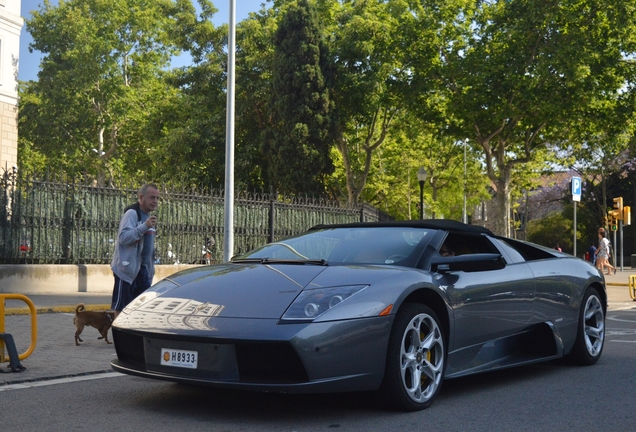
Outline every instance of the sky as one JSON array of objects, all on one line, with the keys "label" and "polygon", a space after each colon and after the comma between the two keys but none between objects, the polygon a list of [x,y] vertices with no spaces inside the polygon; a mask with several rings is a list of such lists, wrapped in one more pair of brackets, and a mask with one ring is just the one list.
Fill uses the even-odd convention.
[{"label": "sky", "polygon": [[[18,79],[22,81],[37,80],[37,74],[42,54],[38,51],[29,54],[28,46],[32,41],[32,37],[26,30],[26,22],[30,17],[30,12],[39,9],[40,5],[43,4],[43,0],[22,0],[21,5],[21,15],[25,20],[20,39],[20,53],[19,62]],[[239,22],[248,17],[248,13],[258,11],[266,0],[235,0],[236,8],[236,21]],[[215,6],[218,10],[213,19],[213,23],[217,26],[229,22],[229,8],[230,0],[212,0]],[[183,58],[175,63],[187,63],[187,58]],[[57,4],[57,0],[51,0],[51,4]],[[192,0],[193,4],[197,5],[196,0]],[[175,64],[178,66],[186,64]]]}]

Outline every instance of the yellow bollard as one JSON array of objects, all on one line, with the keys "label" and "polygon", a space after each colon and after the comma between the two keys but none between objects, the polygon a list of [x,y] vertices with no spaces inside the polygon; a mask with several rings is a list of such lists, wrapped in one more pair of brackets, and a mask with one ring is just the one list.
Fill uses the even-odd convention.
[{"label": "yellow bollard", "polygon": [[[35,348],[37,340],[37,311],[32,301],[27,296],[20,294],[0,294],[0,333],[5,333],[5,299],[15,299],[24,301],[27,305],[29,307],[31,319],[31,342],[29,348],[24,353],[19,355],[18,357],[21,361],[31,355]],[[9,362],[10,360],[9,355],[5,356],[5,346],[4,341],[0,338],[0,363]]]},{"label": "yellow bollard", "polygon": [[629,292],[631,297],[633,301],[636,301],[636,275],[630,275],[629,278]]}]

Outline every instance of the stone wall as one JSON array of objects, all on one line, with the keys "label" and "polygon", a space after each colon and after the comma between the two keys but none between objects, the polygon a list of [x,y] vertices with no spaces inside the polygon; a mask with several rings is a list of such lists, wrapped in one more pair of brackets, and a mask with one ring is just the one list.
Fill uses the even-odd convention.
[{"label": "stone wall", "polygon": [[18,74],[20,43],[20,33],[25,21],[20,15],[21,7],[21,0],[4,1],[0,0],[0,169],[5,169],[17,166],[17,135]]},{"label": "stone wall", "polygon": [[4,102],[0,102],[0,168],[4,170],[12,167],[17,166],[18,144],[17,111],[17,106]]},{"label": "stone wall", "polygon": [[[113,275],[109,265],[31,265],[20,264],[16,265],[0,265],[0,293],[25,294],[25,295],[42,294],[100,293],[112,293],[114,282]],[[155,276],[154,283],[178,271],[198,266],[194,265],[157,265],[155,269]]]}]

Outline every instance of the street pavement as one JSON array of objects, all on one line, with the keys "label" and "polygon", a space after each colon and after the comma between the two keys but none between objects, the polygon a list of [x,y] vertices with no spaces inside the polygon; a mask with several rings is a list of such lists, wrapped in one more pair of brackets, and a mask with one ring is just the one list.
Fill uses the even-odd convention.
[{"label": "street pavement", "polygon": [[[73,318],[75,309],[78,303],[84,303],[89,310],[106,310],[110,308],[110,294],[76,293],[72,294],[32,295],[28,296],[35,306],[37,313],[36,320],[37,332],[36,341],[31,341],[31,319],[24,302],[17,300],[5,300],[5,317],[4,323],[5,331],[13,336],[19,355],[28,351],[30,344],[35,343],[35,348],[30,356],[19,362],[26,369],[21,372],[12,372],[8,362],[0,365],[0,393],[6,390],[37,385],[59,379],[95,376],[113,372],[109,363],[116,357],[114,346],[98,339],[99,335],[98,331],[91,327],[86,327],[81,336],[84,342],[79,346],[75,346]],[[609,310],[621,310],[636,309],[636,302],[632,299],[628,284],[631,275],[636,275],[636,269],[625,268],[614,275],[606,276]],[[112,335],[109,331],[109,339],[112,343]]]},{"label": "street pavement", "polygon": [[[109,362],[116,357],[113,345],[97,339],[100,335],[96,329],[86,326],[80,337],[85,341],[79,346],[75,345],[74,336],[76,329],[73,323],[74,311],[78,303],[83,303],[92,310],[105,310],[110,308],[110,295],[99,295],[84,293],[77,294],[41,295],[26,296],[34,303],[37,313],[36,326],[37,332],[36,341],[31,340],[32,332],[31,317],[28,313],[24,302],[20,300],[5,300],[6,315],[4,322],[5,332],[13,336],[18,353],[22,354],[27,352],[31,344],[35,342],[35,348],[30,356],[20,361],[25,370],[21,372],[12,372],[9,363],[0,364],[0,392],[20,386],[31,386],[40,381],[83,376],[113,372]],[[109,342],[113,336],[109,330]]]}]

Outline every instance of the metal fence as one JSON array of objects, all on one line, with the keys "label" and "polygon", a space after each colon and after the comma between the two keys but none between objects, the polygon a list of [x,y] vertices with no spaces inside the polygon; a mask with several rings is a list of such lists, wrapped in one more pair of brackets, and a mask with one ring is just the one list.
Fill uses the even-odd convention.
[{"label": "metal fence", "polygon": [[[125,207],[137,201],[137,187],[96,187],[79,183],[71,179],[52,178],[48,176],[21,175],[14,170],[5,172],[0,182],[3,193],[0,199],[0,263],[53,264],[105,264],[110,262],[121,216]],[[368,205],[356,207],[342,207],[338,202],[309,198],[287,198],[272,194],[245,193],[237,195],[234,206],[234,237],[235,253],[245,252],[266,243],[303,232],[313,225],[390,219],[387,215]],[[157,211],[156,262],[161,264],[210,263],[221,262],[223,258],[224,232],[224,197],[221,191],[192,191],[160,190],[161,200]]]}]

